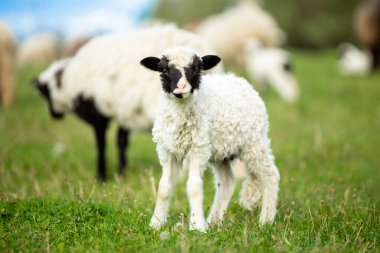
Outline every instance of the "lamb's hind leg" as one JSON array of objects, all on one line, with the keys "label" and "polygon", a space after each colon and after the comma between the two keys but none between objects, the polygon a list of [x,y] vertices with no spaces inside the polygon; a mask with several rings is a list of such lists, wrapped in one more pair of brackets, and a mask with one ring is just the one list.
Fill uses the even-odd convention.
[{"label": "lamb's hind leg", "polygon": [[215,195],[212,207],[208,216],[207,221],[208,224],[222,224],[224,214],[226,213],[227,207],[233,194],[236,185],[236,181],[232,172],[231,167],[231,161],[226,161],[221,163],[215,164],[213,168],[214,175],[215,189]]},{"label": "lamb's hind leg", "polygon": [[274,158],[271,150],[269,146],[269,140],[260,143],[256,142],[255,145],[244,154],[244,161],[246,162],[249,169],[257,178],[259,183],[262,195],[262,207],[259,220],[261,224],[269,223],[273,222],[276,212],[276,207],[278,195],[279,185],[280,176],[277,168],[274,162]]},{"label": "lamb's hind leg", "polygon": [[252,210],[253,206],[257,203],[261,196],[261,188],[260,183],[257,177],[254,173],[250,172],[245,179],[242,186],[242,189],[239,195],[240,197],[240,205],[246,209],[248,210]]}]

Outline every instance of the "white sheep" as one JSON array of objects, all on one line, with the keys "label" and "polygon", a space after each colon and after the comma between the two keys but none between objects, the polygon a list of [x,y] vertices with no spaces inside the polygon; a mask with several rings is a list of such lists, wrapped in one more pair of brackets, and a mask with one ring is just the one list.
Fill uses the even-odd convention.
[{"label": "white sheep", "polygon": [[247,66],[246,65],[247,72],[251,79],[259,86],[261,91],[269,85],[273,87],[283,100],[290,103],[295,102],[299,96],[299,86],[297,80],[294,75],[290,54],[284,50],[277,48],[271,48],[263,47],[260,42],[254,39],[249,39],[245,45],[245,54]]},{"label": "white sheep", "polygon": [[55,34],[51,33],[45,32],[43,33],[38,33],[32,36],[23,42],[20,46],[18,50],[18,55],[17,57],[18,65],[22,67],[25,66],[32,66],[34,65],[45,66],[51,63],[55,60],[59,58],[61,47],[59,40]]},{"label": "white sheep", "polygon": [[247,39],[254,38],[258,39],[265,47],[276,47],[283,43],[285,39],[284,33],[282,32],[274,18],[257,4],[251,1],[241,1],[240,3],[224,12],[210,17],[201,22],[195,30],[196,33],[209,42],[218,55],[220,55],[224,62],[231,62],[237,64],[242,67],[245,67],[244,46]]},{"label": "white sheep", "polygon": [[[188,170],[187,193],[190,204],[189,226],[190,230],[207,231],[207,224],[220,224],[222,220],[235,187],[235,180],[232,170],[235,158],[241,160],[247,167],[248,171],[241,194],[241,204],[249,209],[256,203],[262,193],[262,207],[260,217],[260,224],[273,222],[276,212],[276,205],[280,178],[270,146],[270,141],[268,137],[269,126],[268,117],[265,106],[258,94],[247,81],[232,74],[212,74],[201,76],[202,71],[210,69],[219,63],[220,57],[213,55],[207,55],[200,58],[193,50],[183,47],[170,49],[164,52],[161,58],[147,57],[142,60],[141,64],[152,70],[160,72],[162,83],[162,90],[159,97],[157,117],[153,129],[153,138],[157,145],[158,156],[162,167],[162,176],[159,183],[157,200],[155,209],[149,225],[157,230],[166,223],[170,197],[172,193],[177,173],[184,167]],[[208,163],[212,164],[214,174],[216,191],[214,201],[206,223],[203,211],[203,188],[202,175]]]},{"label": "white sheep", "polygon": [[357,48],[351,43],[346,42],[339,45],[337,49],[340,57],[338,64],[339,71],[344,75],[364,75],[368,74],[371,70],[372,56],[369,51],[363,50],[363,51]]},{"label": "white sheep", "polygon": [[158,54],[167,48],[182,45],[192,46],[199,54],[211,51],[211,47],[199,37],[170,25],[143,29],[125,34],[104,35],[93,39],[83,46],[71,60],[57,63],[40,75],[35,81],[37,88],[49,94],[48,100],[53,116],[61,116],[67,112],[73,112],[94,127],[98,151],[98,178],[103,181],[106,177],[105,150],[105,134],[110,119],[115,119],[119,126],[118,136],[119,154],[119,172],[123,174],[128,161],[125,153],[128,143],[129,131],[149,131],[153,124],[156,113],[156,103],[160,89],[160,78],[152,73],[147,73],[139,62],[145,55]]},{"label": "white sheep", "polygon": [[10,27],[4,22],[0,21],[0,105],[8,106],[12,103],[13,99],[15,80],[15,66],[16,44],[16,40],[14,35]]},{"label": "white sheep", "polygon": [[[286,102],[293,102],[297,100],[299,96],[299,90],[297,81],[294,75],[290,73],[290,69],[284,68],[282,66],[289,66],[289,53],[277,47],[285,41],[285,36],[272,16],[263,9],[257,3],[250,1],[242,1],[234,7],[220,14],[211,17],[201,22],[194,31],[211,44],[211,45],[224,61],[236,64],[240,67],[245,69],[253,80],[261,86],[266,86],[271,85]],[[255,46],[252,46],[252,41],[255,41]]]}]

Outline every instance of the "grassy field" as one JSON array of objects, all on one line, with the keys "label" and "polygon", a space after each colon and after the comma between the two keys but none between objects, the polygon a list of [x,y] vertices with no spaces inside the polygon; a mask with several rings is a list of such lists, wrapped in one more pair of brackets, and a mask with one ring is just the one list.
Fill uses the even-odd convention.
[{"label": "grassy field", "polygon": [[[29,78],[36,74],[38,70],[24,70],[19,73],[16,94],[16,101],[13,107],[0,110],[0,252],[11,252],[207,252],[380,252],[380,73],[366,77],[341,77],[336,69],[335,55],[330,52],[295,52],[296,70],[301,85],[302,97],[296,105],[285,105],[272,90],[263,95],[270,115],[272,145],[281,175],[279,211],[273,226],[258,227],[258,209],[251,212],[243,210],[238,204],[238,191],[234,194],[223,227],[209,229],[207,234],[187,231],[188,205],[183,182],[178,185],[171,206],[169,224],[156,233],[147,226],[155,204],[155,193],[160,172],[154,145],[149,134],[134,134],[129,152],[130,166],[127,178],[116,178],[116,164],[115,125],[108,134],[108,174],[111,179],[104,185],[95,182],[95,144],[90,128],[70,114],[61,123],[50,120],[45,103],[28,84]],[[213,183],[210,171],[205,173],[205,212],[209,210],[213,195]],[[185,223],[185,229],[174,225],[179,221]]]}]

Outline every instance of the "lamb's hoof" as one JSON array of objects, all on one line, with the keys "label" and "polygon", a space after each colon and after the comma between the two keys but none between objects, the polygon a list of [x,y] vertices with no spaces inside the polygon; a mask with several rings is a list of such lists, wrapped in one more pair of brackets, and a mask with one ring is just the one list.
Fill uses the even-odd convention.
[{"label": "lamb's hoof", "polygon": [[207,232],[207,227],[208,229],[206,222],[200,222],[196,223],[194,222],[190,222],[189,225],[189,230],[192,231],[196,230],[197,231],[205,233]]},{"label": "lamb's hoof", "polygon": [[268,224],[272,224],[273,223],[276,212],[274,211],[264,211],[266,212],[261,212],[259,220],[260,225],[263,226]]},{"label": "lamb's hoof", "polygon": [[155,216],[154,215],[151,219],[150,224],[149,224],[151,228],[156,229],[154,230],[158,230],[163,226],[161,225],[165,225],[163,224],[165,223],[160,220]]},{"label": "lamb's hoof", "polygon": [[213,217],[209,216],[207,219],[207,222],[208,226],[212,227],[213,226],[220,226],[222,225],[222,221],[219,217],[215,216]]}]

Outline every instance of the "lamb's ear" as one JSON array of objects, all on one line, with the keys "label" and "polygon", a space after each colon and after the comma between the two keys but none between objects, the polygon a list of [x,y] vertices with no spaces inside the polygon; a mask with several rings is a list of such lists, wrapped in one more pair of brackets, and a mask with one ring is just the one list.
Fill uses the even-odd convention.
[{"label": "lamb's ear", "polygon": [[147,57],[143,59],[140,62],[141,65],[145,66],[145,67],[154,71],[159,71],[158,69],[158,65],[160,61],[160,59],[156,57]]},{"label": "lamb's ear", "polygon": [[208,70],[212,68],[218,64],[221,60],[221,58],[215,55],[206,55],[201,58],[203,63],[203,70]]}]

